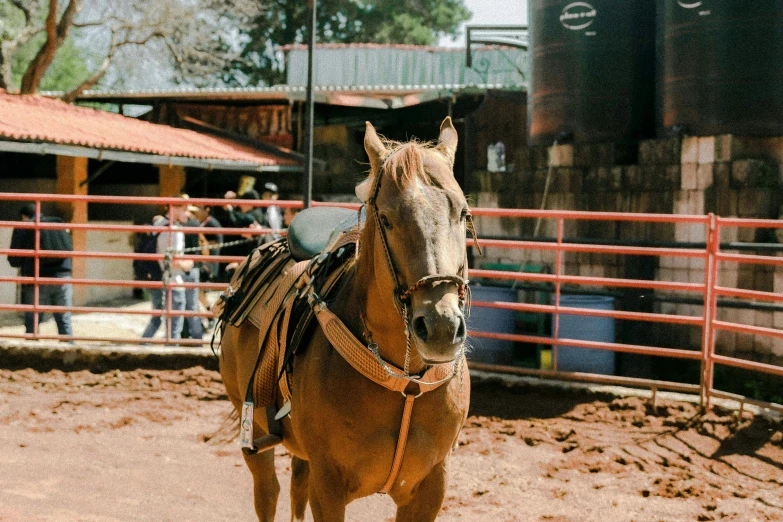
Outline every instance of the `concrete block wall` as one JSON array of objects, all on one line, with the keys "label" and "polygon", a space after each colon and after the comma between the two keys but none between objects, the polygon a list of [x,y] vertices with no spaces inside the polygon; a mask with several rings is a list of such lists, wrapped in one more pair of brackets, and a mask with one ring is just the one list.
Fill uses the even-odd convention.
[{"label": "concrete block wall", "polygon": [[[525,147],[511,152],[517,172],[501,173],[475,172],[467,187],[477,207],[519,208],[700,215],[711,212],[724,217],[777,219],[783,198],[783,138],[752,138],[722,135],[648,140],[634,143],[565,144],[549,147]],[[707,235],[706,226],[690,224],[653,224],[626,222],[585,222],[567,221],[564,231],[564,238],[645,240],[655,242],[705,243]],[[783,268],[722,262],[719,266],[719,285],[779,293],[783,292]],[[717,352],[783,364],[783,340],[720,331],[717,338]],[[579,253],[563,255],[564,274],[628,278],[636,269],[626,257]],[[653,260],[656,280],[704,283],[704,260],[660,256]],[[702,342],[700,328],[674,325],[652,325],[656,345],[699,350]],[[480,235],[531,237],[536,226],[535,219],[482,218],[476,219]],[[728,321],[783,329],[783,311],[767,311],[721,308],[717,317]],[[475,262],[534,263],[555,266],[555,253],[536,251],[526,252],[489,248],[484,259],[477,258]],[[775,242],[774,232],[755,228],[723,228],[721,242]],[[655,310],[664,313],[702,317],[704,308],[699,304],[655,302]],[[538,229],[538,237],[556,238],[556,220],[543,220]],[[546,201],[541,204],[548,177],[549,185]],[[700,295],[687,296],[699,300]]]}]

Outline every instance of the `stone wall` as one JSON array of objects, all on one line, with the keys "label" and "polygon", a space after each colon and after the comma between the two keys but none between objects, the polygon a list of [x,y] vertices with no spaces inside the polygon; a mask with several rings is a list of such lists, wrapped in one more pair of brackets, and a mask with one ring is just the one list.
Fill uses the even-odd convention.
[{"label": "stone wall", "polygon": [[[468,189],[476,206],[510,208],[702,215],[712,212],[723,217],[777,219],[783,198],[783,138],[760,138],[726,136],[673,138],[629,143],[574,144],[521,148],[513,153],[516,173],[475,172]],[[628,278],[704,283],[704,261],[700,259],[570,253],[564,255],[564,274]],[[644,241],[655,243],[675,242],[696,247],[705,242],[707,230],[702,225],[591,221],[567,221],[564,232],[565,239]],[[770,292],[783,292],[783,268],[723,263],[720,267],[719,285]],[[717,341],[718,352],[783,365],[783,340],[720,331]],[[690,301],[702,299],[700,294],[679,295],[668,302],[660,292],[653,297],[637,291],[619,292],[617,309],[653,311],[681,315],[702,316],[703,307]],[[652,345],[700,350],[701,328],[648,323],[641,331],[653,337]],[[537,226],[536,219],[477,218],[480,236],[532,237]],[[485,258],[476,258],[476,265],[487,262],[548,265],[553,270],[555,254],[539,250],[527,252],[489,248]],[[783,328],[783,312],[720,307],[718,319],[761,326]],[[758,228],[726,228],[721,235],[721,242],[776,243],[774,231]],[[638,322],[632,330],[618,323],[619,341],[638,342]],[[536,236],[556,238],[556,220],[542,220]],[[542,202],[548,177],[549,187],[546,202]]]}]

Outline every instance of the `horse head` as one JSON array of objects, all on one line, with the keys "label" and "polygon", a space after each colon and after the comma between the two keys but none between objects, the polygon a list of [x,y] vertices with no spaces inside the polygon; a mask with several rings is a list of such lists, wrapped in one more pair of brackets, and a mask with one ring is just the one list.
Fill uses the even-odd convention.
[{"label": "horse head", "polygon": [[466,232],[470,215],[466,199],[452,172],[458,136],[448,116],[442,123],[438,143],[432,144],[415,142],[399,143],[381,139],[368,121],[364,142],[371,166],[370,176],[357,187],[357,195],[366,203],[368,215],[365,236],[371,246],[377,291],[391,296],[422,361],[432,364],[452,361],[461,354],[466,337],[466,327],[464,314],[467,286]]}]

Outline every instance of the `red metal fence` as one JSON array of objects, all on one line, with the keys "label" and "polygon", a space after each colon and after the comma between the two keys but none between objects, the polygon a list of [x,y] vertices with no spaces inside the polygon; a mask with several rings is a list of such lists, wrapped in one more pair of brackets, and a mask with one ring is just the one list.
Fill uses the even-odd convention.
[{"label": "red metal fence", "polygon": [[[783,296],[775,292],[721,285],[720,274],[725,266],[741,267],[754,265],[783,266],[783,257],[722,251],[720,237],[726,230],[783,228],[783,221],[680,215],[496,209],[474,209],[473,214],[480,218],[503,218],[509,220],[547,220],[555,237],[547,241],[535,237],[522,240],[483,238],[480,244],[491,252],[506,252],[524,260],[534,254],[547,259],[551,273],[532,273],[514,270],[470,269],[470,278],[538,285],[552,292],[553,297],[546,303],[487,301],[474,300],[472,306],[551,316],[551,332],[541,335],[491,332],[492,324],[469,332],[474,339],[496,339],[551,347],[552,368],[534,368],[473,362],[471,368],[589,382],[637,386],[699,394],[704,405],[709,406],[712,397],[721,397],[783,410],[781,405],[762,402],[716,389],[713,383],[716,365],[738,368],[775,376],[783,376],[783,366],[717,353],[716,338],[721,331],[764,337],[783,360],[783,330],[770,326],[760,326],[718,319],[719,296],[746,303],[781,303]],[[93,223],[61,223],[41,222],[39,213],[34,221],[0,221],[0,228],[26,228],[35,230],[35,248],[31,250],[0,249],[0,254],[33,257],[36,271],[32,277],[0,277],[0,283],[34,285],[33,304],[1,303],[0,312],[56,312],[155,315],[171,321],[170,297],[164,310],[138,309],[127,310],[109,306],[82,306],[62,307],[39,304],[40,285],[62,285],[63,279],[41,276],[39,257],[69,257],[73,259],[150,260],[163,260],[164,254],[102,252],[87,248],[70,251],[40,250],[40,231],[46,229],[68,229],[75,235],[89,232],[163,232],[171,230],[171,224],[164,226]],[[701,362],[699,384],[577,372],[563,372],[558,369],[558,349],[563,346],[585,348]],[[688,343],[669,348],[649,346],[649,339],[638,339],[634,344],[559,338],[560,319],[563,314],[612,318],[616,320],[687,326],[700,329],[699,350],[688,349]],[[670,292],[695,296],[701,309],[700,315],[614,310],[596,310],[563,306],[560,301],[564,285],[572,291],[643,289],[655,293]],[[683,241],[662,246],[652,246],[581,240],[564,234],[567,228],[583,222],[603,222],[619,226],[653,227],[663,226],[695,229],[702,241]],[[666,266],[681,266],[671,272],[673,280],[649,280],[573,274],[566,270],[566,261],[580,255],[619,256],[643,256],[669,260]],[[27,201],[33,201],[40,212],[42,201],[66,204],[152,205],[158,208],[167,208],[170,216],[174,215],[173,208],[184,204],[181,198],[37,195],[0,193],[0,199],[8,207]],[[96,286],[138,288],[162,288],[171,296],[172,287],[223,290],[225,283],[203,282],[166,285],[162,282],[91,278],[86,275],[68,280],[76,287]],[[35,313],[35,333],[1,333],[0,338],[38,339],[119,343],[126,344],[143,341],[109,335],[82,336],[42,335]],[[202,345],[206,341],[172,339],[167,327],[165,337],[142,340],[154,344]],[[184,254],[173,258],[225,262],[241,261],[239,257]],[[187,205],[225,205],[226,199],[189,199]],[[177,311],[175,315],[209,317],[209,312]],[[237,234],[237,228],[214,228],[209,233]],[[299,201],[275,201],[278,207],[301,207]],[[204,232],[202,228],[177,227],[184,234]],[[269,229],[241,230],[254,236],[270,233]],[[268,206],[270,201],[244,202],[256,206]],[[690,280],[679,276],[684,271],[691,274]]]}]

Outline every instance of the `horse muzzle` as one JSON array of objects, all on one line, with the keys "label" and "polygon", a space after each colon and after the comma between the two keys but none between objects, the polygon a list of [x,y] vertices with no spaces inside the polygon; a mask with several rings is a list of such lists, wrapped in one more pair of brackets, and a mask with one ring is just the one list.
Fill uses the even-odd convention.
[{"label": "horse muzzle", "polygon": [[411,328],[419,354],[426,363],[433,364],[453,361],[466,341],[466,323],[457,295],[453,293],[446,293],[436,302],[426,303],[426,296],[423,301],[430,306],[415,306],[412,312]]}]

